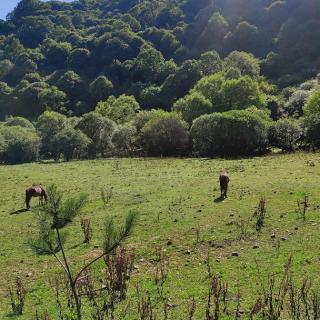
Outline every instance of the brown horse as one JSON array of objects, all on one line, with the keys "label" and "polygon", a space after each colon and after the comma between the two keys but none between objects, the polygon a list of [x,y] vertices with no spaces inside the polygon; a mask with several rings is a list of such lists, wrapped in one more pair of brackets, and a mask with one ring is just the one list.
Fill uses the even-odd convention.
[{"label": "brown horse", "polygon": [[34,185],[26,189],[25,193],[26,197],[25,202],[26,200],[26,206],[29,211],[30,207],[30,201],[32,197],[38,197],[39,199],[39,205],[43,205],[43,199],[46,203],[48,198],[47,193],[45,189],[42,185]]},{"label": "brown horse", "polygon": [[230,181],[228,173],[225,171],[220,173],[220,177],[219,177],[221,193],[221,198],[225,198],[227,197],[228,187],[229,181]]}]

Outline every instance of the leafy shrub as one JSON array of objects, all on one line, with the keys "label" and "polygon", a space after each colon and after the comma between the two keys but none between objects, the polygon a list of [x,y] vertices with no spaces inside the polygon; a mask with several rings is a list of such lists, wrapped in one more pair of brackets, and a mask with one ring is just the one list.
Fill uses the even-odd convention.
[{"label": "leafy shrub", "polygon": [[216,113],[202,116],[195,120],[191,130],[191,136],[193,143],[195,152],[199,153],[202,156],[227,156],[250,155],[266,151],[268,140],[268,132],[266,120],[258,113],[251,110],[235,110],[223,113]]},{"label": "leafy shrub", "polygon": [[137,138],[137,131],[135,127],[131,125],[127,124],[126,124],[122,126],[119,126],[117,130],[113,133],[112,141],[116,149],[118,155],[129,155],[133,150],[134,149]]},{"label": "leafy shrub", "polygon": [[61,131],[53,137],[52,142],[53,147],[55,150],[55,154],[57,159],[61,153],[67,162],[68,161],[74,158],[80,158],[86,151],[91,141],[84,133],[79,130],[76,130],[72,128],[66,128]]},{"label": "leafy shrub", "polygon": [[103,157],[113,148],[112,137],[117,127],[113,121],[102,115],[97,112],[91,112],[83,115],[76,128],[79,129],[87,136],[92,140],[89,146],[89,155],[92,157],[96,157],[99,152]]},{"label": "leafy shrub", "polygon": [[269,129],[269,136],[270,144],[274,146],[278,147],[285,151],[294,151],[296,142],[301,138],[302,134],[302,129],[299,122],[297,120],[284,118],[279,120],[271,125]]},{"label": "leafy shrub", "polygon": [[304,107],[303,111],[306,116],[311,116],[316,114],[320,114],[320,90],[318,90],[314,92],[308,100]]},{"label": "leafy shrub", "polygon": [[133,124],[136,128],[139,135],[140,134],[144,126],[150,121],[154,121],[159,118],[168,116],[171,114],[161,109],[153,109],[148,111],[145,110],[140,112],[136,114],[134,119],[133,120]]},{"label": "leafy shrub", "polygon": [[0,129],[0,135],[2,135],[4,139],[4,144],[2,156],[3,161],[9,164],[14,164],[25,163],[29,162],[36,161],[38,157],[40,146],[40,139],[35,131],[18,126],[2,126]]},{"label": "leafy shrub", "polygon": [[175,114],[169,114],[150,121],[143,127],[142,132],[142,142],[144,149],[149,155],[158,156],[172,156],[185,154],[188,148],[189,144],[189,135],[187,129],[187,124],[183,121]]},{"label": "leafy shrub", "polygon": [[40,115],[36,123],[36,127],[40,135],[42,143],[41,154],[48,157],[56,157],[55,150],[53,149],[52,140],[54,136],[69,126],[69,121],[67,117],[57,112],[50,111],[46,111],[41,115]]},{"label": "leafy shrub", "polygon": [[298,91],[294,91],[285,104],[285,110],[289,116],[301,116],[303,113],[303,107],[306,102],[310,96],[311,92],[310,91],[302,90],[296,90]]},{"label": "leafy shrub", "polygon": [[311,115],[309,116],[304,119],[305,135],[306,141],[309,145],[310,144],[313,149],[318,149],[320,146],[320,114],[316,113],[317,114]]}]

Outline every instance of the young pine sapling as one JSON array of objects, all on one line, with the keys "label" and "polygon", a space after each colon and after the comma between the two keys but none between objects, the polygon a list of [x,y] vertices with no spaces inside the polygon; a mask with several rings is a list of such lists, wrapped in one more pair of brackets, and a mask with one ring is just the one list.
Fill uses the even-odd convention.
[{"label": "young pine sapling", "polygon": [[40,207],[38,212],[39,222],[39,234],[37,239],[29,241],[34,251],[39,254],[51,254],[57,260],[67,277],[69,289],[70,289],[75,311],[76,320],[82,320],[83,316],[82,314],[81,295],[78,288],[78,282],[86,273],[93,264],[102,258],[114,252],[117,247],[130,235],[137,218],[136,213],[131,212],[127,215],[125,223],[120,229],[116,228],[111,217],[107,219],[105,225],[105,238],[103,250],[97,257],[93,259],[81,268],[78,272],[74,272],[74,268],[71,268],[70,262],[65,251],[66,234],[62,231],[68,224],[72,223],[73,219],[81,212],[87,201],[87,196],[84,194],[63,201],[63,195],[54,184],[48,188],[48,201],[44,206]]}]

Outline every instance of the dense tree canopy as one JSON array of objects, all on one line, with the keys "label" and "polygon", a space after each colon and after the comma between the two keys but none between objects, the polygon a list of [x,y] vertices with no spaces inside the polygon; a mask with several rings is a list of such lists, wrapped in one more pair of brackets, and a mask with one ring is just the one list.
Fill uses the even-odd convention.
[{"label": "dense tree canopy", "polygon": [[[0,115],[2,119],[7,115],[22,115],[33,119],[45,110],[54,110],[68,114],[80,115],[95,109],[97,102],[107,100],[109,96],[133,95],[143,109],[160,108],[169,111],[177,100],[184,97],[203,76],[209,76],[223,70],[229,80],[247,76],[259,82],[261,64],[262,75],[283,86],[294,85],[319,73],[320,36],[319,29],[320,12],[319,5],[315,0],[299,1],[280,1],[212,0],[110,1],[101,0],[83,1],[78,0],[70,3],[59,3],[55,1],[21,0],[17,6],[0,25]],[[295,103],[306,97],[302,94],[292,98],[292,103],[287,109],[290,114],[295,112]],[[38,74],[38,79],[28,74]],[[302,114],[301,104],[297,113]],[[20,81],[27,80],[29,85]]]},{"label": "dense tree canopy", "polygon": [[[12,158],[3,160],[4,149],[13,141],[19,141],[23,131],[33,146],[26,161],[37,158],[39,150],[42,157],[58,158],[62,156],[67,160],[71,158],[105,156],[116,153],[126,155],[138,150],[151,155],[179,155],[191,152],[207,155],[230,155],[262,152],[273,146],[291,152],[301,140],[314,147],[319,147],[320,76],[320,6],[317,0],[141,0],[77,0],[70,2],[30,0],[21,0],[5,21],[0,19],[0,128],[4,128],[0,138],[1,161],[11,162]],[[270,116],[274,120],[285,118],[269,126]],[[193,141],[193,149],[190,149],[189,130]],[[227,138],[219,136],[228,129]],[[291,120],[304,117],[304,121]]]}]

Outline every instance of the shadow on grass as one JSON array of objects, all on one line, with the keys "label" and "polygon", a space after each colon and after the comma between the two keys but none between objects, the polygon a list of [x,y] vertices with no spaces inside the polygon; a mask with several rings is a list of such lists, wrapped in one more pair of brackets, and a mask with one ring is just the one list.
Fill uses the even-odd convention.
[{"label": "shadow on grass", "polygon": [[214,203],[219,203],[223,202],[226,198],[227,197],[221,196],[217,197],[219,198],[214,199]]},{"label": "shadow on grass", "polygon": [[6,314],[6,318],[8,319],[11,318],[9,319],[13,318],[11,319],[17,319],[18,315],[12,312]]},{"label": "shadow on grass", "polygon": [[71,249],[75,249],[83,245],[85,243],[80,243],[76,244],[69,248]]},{"label": "shadow on grass", "polygon": [[30,211],[29,210],[24,208],[25,209],[21,209],[11,212],[10,211],[10,215],[20,214],[26,212]]}]

